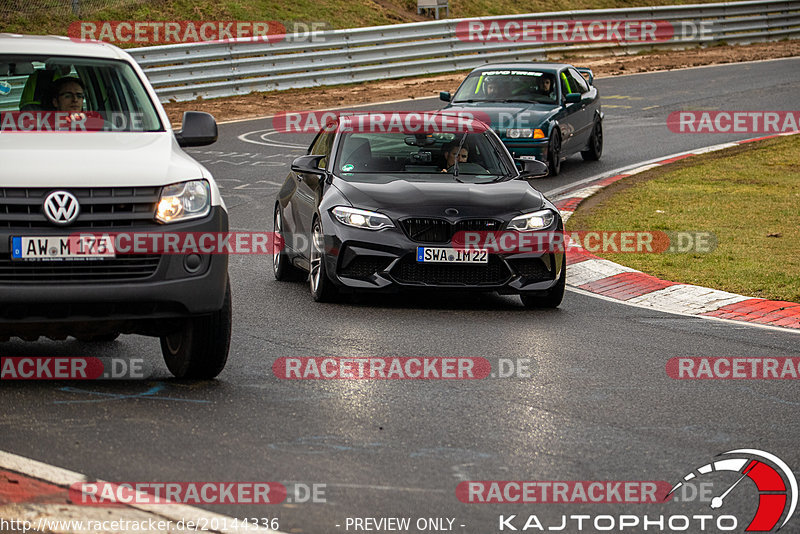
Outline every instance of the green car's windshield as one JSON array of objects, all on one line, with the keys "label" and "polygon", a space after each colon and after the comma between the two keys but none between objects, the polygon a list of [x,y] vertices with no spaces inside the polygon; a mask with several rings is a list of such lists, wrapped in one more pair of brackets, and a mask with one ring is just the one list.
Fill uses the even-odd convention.
[{"label": "green car's windshield", "polygon": [[164,130],[155,107],[138,75],[130,65],[124,61],[61,56],[23,55],[0,55],[0,125],[3,131],[25,131],[54,130],[136,132]]},{"label": "green car's windshield", "polygon": [[488,70],[473,73],[469,75],[459,88],[453,98],[453,103],[464,102],[507,102],[557,104],[557,86],[554,74],[545,72],[529,70]]},{"label": "green car's windshield", "polygon": [[348,181],[384,182],[394,180],[399,176],[407,180],[430,181],[458,181],[472,183],[495,181],[512,175],[515,171],[497,147],[492,144],[486,133],[440,133],[430,134],[420,133],[412,134],[399,132],[387,133],[358,133],[342,133],[335,167],[337,175]]}]

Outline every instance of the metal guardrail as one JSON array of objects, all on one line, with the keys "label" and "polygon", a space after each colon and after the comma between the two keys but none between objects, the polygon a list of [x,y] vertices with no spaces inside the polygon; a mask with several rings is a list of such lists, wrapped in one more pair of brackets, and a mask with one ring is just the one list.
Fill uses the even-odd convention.
[{"label": "metal guardrail", "polygon": [[[722,3],[541,13],[473,19],[458,19],[319,32],[308,36],[292,34],[277,42],[241,40],[225,42],[180,44],[128,50],[144,69],[163,102],[248,94],[253,92],[349,83],[464,70],[494,62],[544,60],[550,56],[568,54],[598,55],[610,51],[615,54],[631,54],[650,49],[677,49],[725,43],[743,44],[800,37],[800,0],[757,0]],[[541,21],[662,21],[679,26],[682,22],[698,29],[702,23],[707,32],[703,35],[653,42],[548,43],[525,41],[506,42],[465,40],[456,30],[467,21],[511,21],[523,19]]]}]

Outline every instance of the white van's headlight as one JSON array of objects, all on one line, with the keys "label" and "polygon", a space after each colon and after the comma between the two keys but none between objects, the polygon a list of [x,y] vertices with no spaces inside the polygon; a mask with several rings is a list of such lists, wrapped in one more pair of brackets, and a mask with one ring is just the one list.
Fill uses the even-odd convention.
[{"label": "white van's headlight", "polygon": [[165,186],[162,190],[157,208],[156,219],[163,223],[169,223],[204,217],[210,212],[211,200],[210,188],[207,180],[194,180]]}]

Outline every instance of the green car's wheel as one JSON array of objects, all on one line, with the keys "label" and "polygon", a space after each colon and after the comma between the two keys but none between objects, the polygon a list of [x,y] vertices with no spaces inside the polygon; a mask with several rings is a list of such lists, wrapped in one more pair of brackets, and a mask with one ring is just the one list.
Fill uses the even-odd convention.
[{"label": "green car's wheel", "polygon": [[585,161],[596,161],[600,159],[603,149],[603,138],[602,123],[601,121],[597,121],[594,126],[587,150],[581,152],[581,155]]},{"label": "green car's wheel", "polygon": [[555,129],[551,134],[548,155],[548,163],[550,176],[557,176],[560,174],[561,164],[561,138],[559,130]]}]

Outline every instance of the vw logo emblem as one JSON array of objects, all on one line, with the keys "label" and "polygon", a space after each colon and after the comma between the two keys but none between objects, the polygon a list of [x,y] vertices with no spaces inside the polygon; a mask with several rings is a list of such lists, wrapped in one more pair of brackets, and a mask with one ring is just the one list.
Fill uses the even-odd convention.
[{"label": "vw logo emblem", "polygon": [[45,199],[43,205],[43,210],[46,217],[50,222],[61,226],[68,225],[74,222],[78,216],[80,211],[79,203],[77,199],[73,194],[63,191],[56,191],[49,194]]}]

